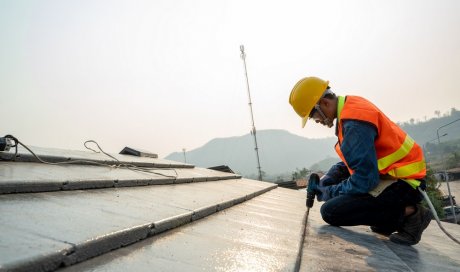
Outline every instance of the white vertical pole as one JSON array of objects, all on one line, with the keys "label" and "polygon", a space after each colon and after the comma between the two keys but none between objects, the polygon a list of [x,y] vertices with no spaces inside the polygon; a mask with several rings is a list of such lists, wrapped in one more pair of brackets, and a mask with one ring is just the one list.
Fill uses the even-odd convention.
[{"label": "white vertical pole", "polygon": [[248,104],[250,108],[251,117],[252,123],[252,129],[251,133],[254,137],[255,149],[257,160],[258,169],[259,175],[259,180],[262,181],[262,171],[261,169],[259,155],[258,150],[258,146],[257,141],[255,124],[254,119],[252,106],[252,102],[250,92],[248,76],[247,72],[246,61],[245,62],[246,55],[244,51],[244,46],[240,44],[241,57],[243,61],[246,80],[247,89],[249,102]]}]

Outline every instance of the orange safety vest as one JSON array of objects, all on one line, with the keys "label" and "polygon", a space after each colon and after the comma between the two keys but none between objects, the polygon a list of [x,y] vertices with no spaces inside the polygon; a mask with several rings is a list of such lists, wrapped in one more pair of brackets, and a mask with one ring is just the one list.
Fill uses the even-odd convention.
[{"label": "orange safety vest", "polygon": [[416,180],[426,177],[426,166],[421,147],[406,133],[373,104],[364,98],[356,96],[338,96],[338,103],[337,117],[338,129],[338,142],[335,147],[336,152],[342,160],[347,166],[351,175],[355,171],[349,167],[340,148],[343,138],[342,128],[344,120],[355,120],[367,122],[373,124],[377,130],[377,136],[374,143],[377,157],[378,170],[381,175],[389,175],[395,178],[404,180],[415,189],[420,185],[420,181]]}]

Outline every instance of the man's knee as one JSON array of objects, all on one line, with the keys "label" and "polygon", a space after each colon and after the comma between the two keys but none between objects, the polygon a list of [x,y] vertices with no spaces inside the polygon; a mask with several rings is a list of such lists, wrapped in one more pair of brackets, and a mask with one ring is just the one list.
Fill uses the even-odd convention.
[{"label": "man's knee", "polygon": [[320,211],[322,217],[325,222],[331,225],[338,225],[336,220],[335,220],[336,218],[333,213],[334,208],[331,201],[327,201],[321,206]]}]

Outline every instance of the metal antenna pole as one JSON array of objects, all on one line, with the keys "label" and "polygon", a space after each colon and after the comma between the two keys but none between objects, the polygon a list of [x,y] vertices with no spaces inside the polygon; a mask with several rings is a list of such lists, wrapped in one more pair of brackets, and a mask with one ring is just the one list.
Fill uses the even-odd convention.
[{"label": "metal antenna pole", "polygon": [[244,51],[244,45],[240,45],[241,57],[242,61],[243,59],[245,73],[247,89],[249,102],[248,104],[250,108],[251,117],[252,123],[252,129],[251,133],[254,137],[255,149],[257,160],[258,169],[259,175],[259,180],[262,181],[262,171],[261,169],[258,148],[255,125],[253,113],[252,104],[250,92],[248,76],[247,72],[246,61],[245,62],[246,55]]}]

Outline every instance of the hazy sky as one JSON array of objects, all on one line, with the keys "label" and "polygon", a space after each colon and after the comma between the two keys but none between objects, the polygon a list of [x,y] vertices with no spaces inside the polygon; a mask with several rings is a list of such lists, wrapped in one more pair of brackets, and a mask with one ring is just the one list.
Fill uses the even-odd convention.
[{"label": "hazy sky", "polygon": [[0,114],[2,118],[0,134],[13,134],[25,143],[32,145],[76,149],[82,149],[84,140],[95,139],[109,152],[118,152],[126,145],[143,148],[157,153],[163,157],[174,151],[190,150],[201,146],[213,138],[243,135],[251,130],[243,64],[239,50],[240,43],[245,45],[248,71],[257,129],[283,129],[308,138],[333,136],[333,130],[311,123],[304,129],[300,128],[300,119],[287,102],[291,88],[302,76],[315,75],[329,80],[335,93],[361,95],[370,99],[395,121],[433,117],[435,109],[445,112],[453,107],[460,108],[460,0],[308,1],[184,0],[118,1],[42,1],[0,0]]}]

